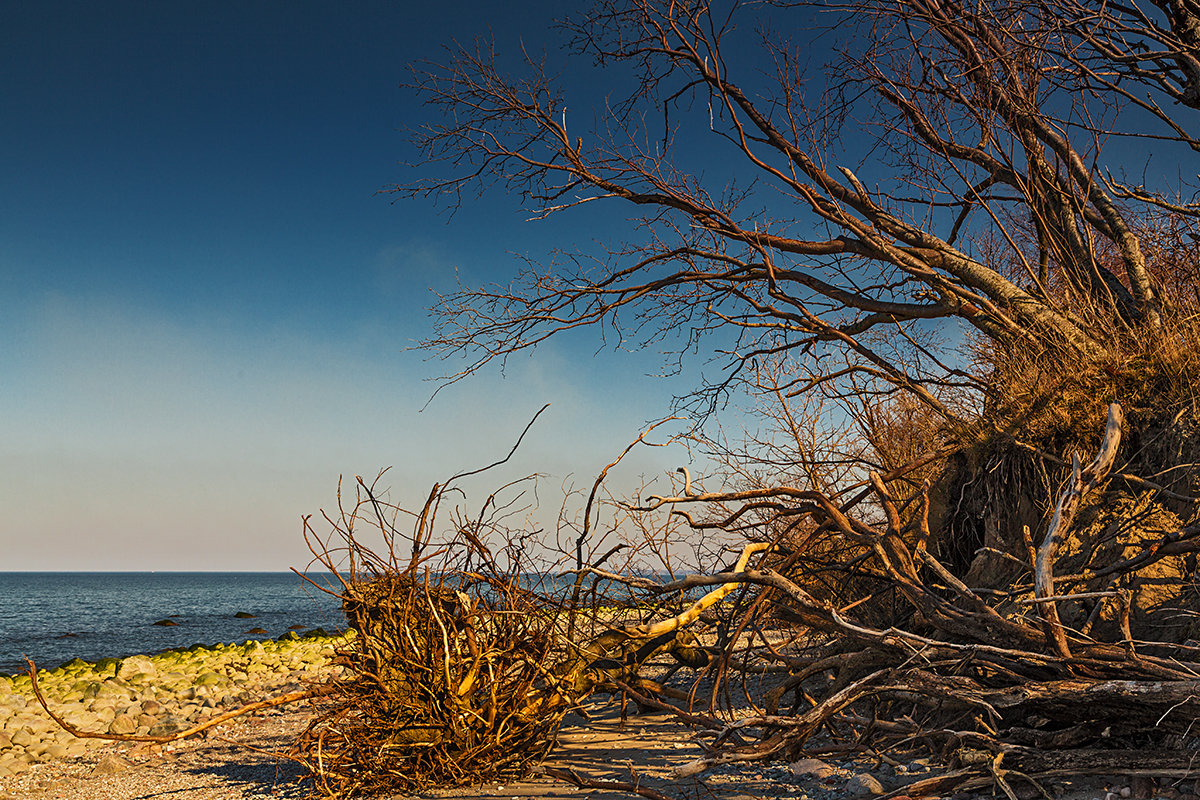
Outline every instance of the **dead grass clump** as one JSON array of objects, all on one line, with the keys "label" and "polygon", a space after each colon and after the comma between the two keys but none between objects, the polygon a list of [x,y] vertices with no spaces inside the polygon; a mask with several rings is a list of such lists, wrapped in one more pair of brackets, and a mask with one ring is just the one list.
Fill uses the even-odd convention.
[{"label": "dead grass clump", "polygon": [[1111,345],[1096,356],[1050,348],[1040,351],[1024,347],[998,348],[982,355],[982,360],[990,365],[991,375],[986,380],[989,395],[982,418],[988,434],[999,432],[1057,454],[1071,447],[1094,447],[1103,428],[1106,405],[1112,402],[1121,403],[1134,431],[1165,425],[1180,409],[1200,406],[1200,394],[1195,377],[1200,371],[1200,326],[1192,319],[1150,334],[1133,335],[1114,331]]}]

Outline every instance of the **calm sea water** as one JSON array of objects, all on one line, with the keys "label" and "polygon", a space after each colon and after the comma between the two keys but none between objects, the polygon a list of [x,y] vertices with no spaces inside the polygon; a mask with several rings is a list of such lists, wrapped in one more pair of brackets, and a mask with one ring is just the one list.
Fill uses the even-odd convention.
[{"label": "calm sea water", "polygon": [[[345,627],[336,599],[312,587],[292,573],[0,573],[0,675],[24,670],[23,655],[34,659],[38,666],[51,668],[77,657],[88,661],[186,647],[196,643],[241,642],[251,638],[274,638],[297,626],[335,631]],[[152,623],[170,618],[176,626],[157,626]],[[255,615],[252,619],[236,618],[238,611]],[[253,628],[265,629],[266,633],[249,633]]]}]

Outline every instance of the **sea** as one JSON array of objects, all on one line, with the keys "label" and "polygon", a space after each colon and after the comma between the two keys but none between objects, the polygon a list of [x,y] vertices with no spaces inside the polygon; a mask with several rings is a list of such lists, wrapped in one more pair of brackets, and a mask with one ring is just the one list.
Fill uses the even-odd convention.
[{"label": "sea", "polygon": [[[106,572],[100,573],[0,572],[0,676],[25,670],[25,658],[33,659],[39,668],[53,668],[76,658],[88,661],[204,645],[273,638],[295,631],[300,634],[319,628],[331,633],[345,629],[337,598],[315,588],[293,573],[215,572]],[[311,576],[318,584],[327,585],[328,576]]]}]

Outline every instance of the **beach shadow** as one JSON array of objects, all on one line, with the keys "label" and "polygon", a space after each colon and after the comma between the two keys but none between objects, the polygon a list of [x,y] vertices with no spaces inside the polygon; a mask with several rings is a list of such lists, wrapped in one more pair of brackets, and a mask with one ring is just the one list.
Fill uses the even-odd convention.
[{"label": "beach shadow", "polygon": [[[207,780],[210,787],[227,791],[230,798],[247,797],[304,798],[309,796],[308,785],[300,783],[301,769],[294,762],[281,758],[271,757],[270,752],[286,752],[291,743],[291,737],[279,736],[257,740],[253,749],[230,742],[214,743],[208,747],[178,756],[178,770]],[[166,797],[168,792],[148,796],[153,798]]]},{"label": "beach shadow", "polygon": [[[571,771],[586,779],[635,783],[677,800],[756,800],[781,796],[780,785],[756,775],[706,775],[701,779],[670,780],[669,773],[672,768],[702,756],[703,750],[692,737],[689,729],[667,714],[631,715],[623,722],[615,705],[594,707],[591,720],[569,717],[561,730],[558,743],[545,762],[545,767]],[[563,781],[542,777],[522,781],[425,792],[418,797],[434,800],[490,800],[517,798],[607,800],[628,800],[636,795],[626,790],[580,789]],[[402,800],[399,794],[391,800]]]}]

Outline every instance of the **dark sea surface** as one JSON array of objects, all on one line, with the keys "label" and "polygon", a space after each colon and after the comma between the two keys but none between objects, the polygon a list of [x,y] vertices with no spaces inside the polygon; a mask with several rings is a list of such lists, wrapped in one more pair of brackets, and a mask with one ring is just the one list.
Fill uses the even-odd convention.
[{"label": "dark sea surface", "polygon": [[[293,573],[214,573],[208,572],[70,573],[0,572],[0,675],[23,670],[26,655],[43,668],[52,668],[77,657],[88,661],[187,647],[196,643],[207,644],[279,637],[295,626],[339,631],[346,627],[336,599],[316,589]],[[152,623],[166,618],[178,624],[174,626],[157,626]],[[253,619],[235,618],[238,611],[255,615]],[[255,628],[265,629],[268,633],[248,633]]]}]

